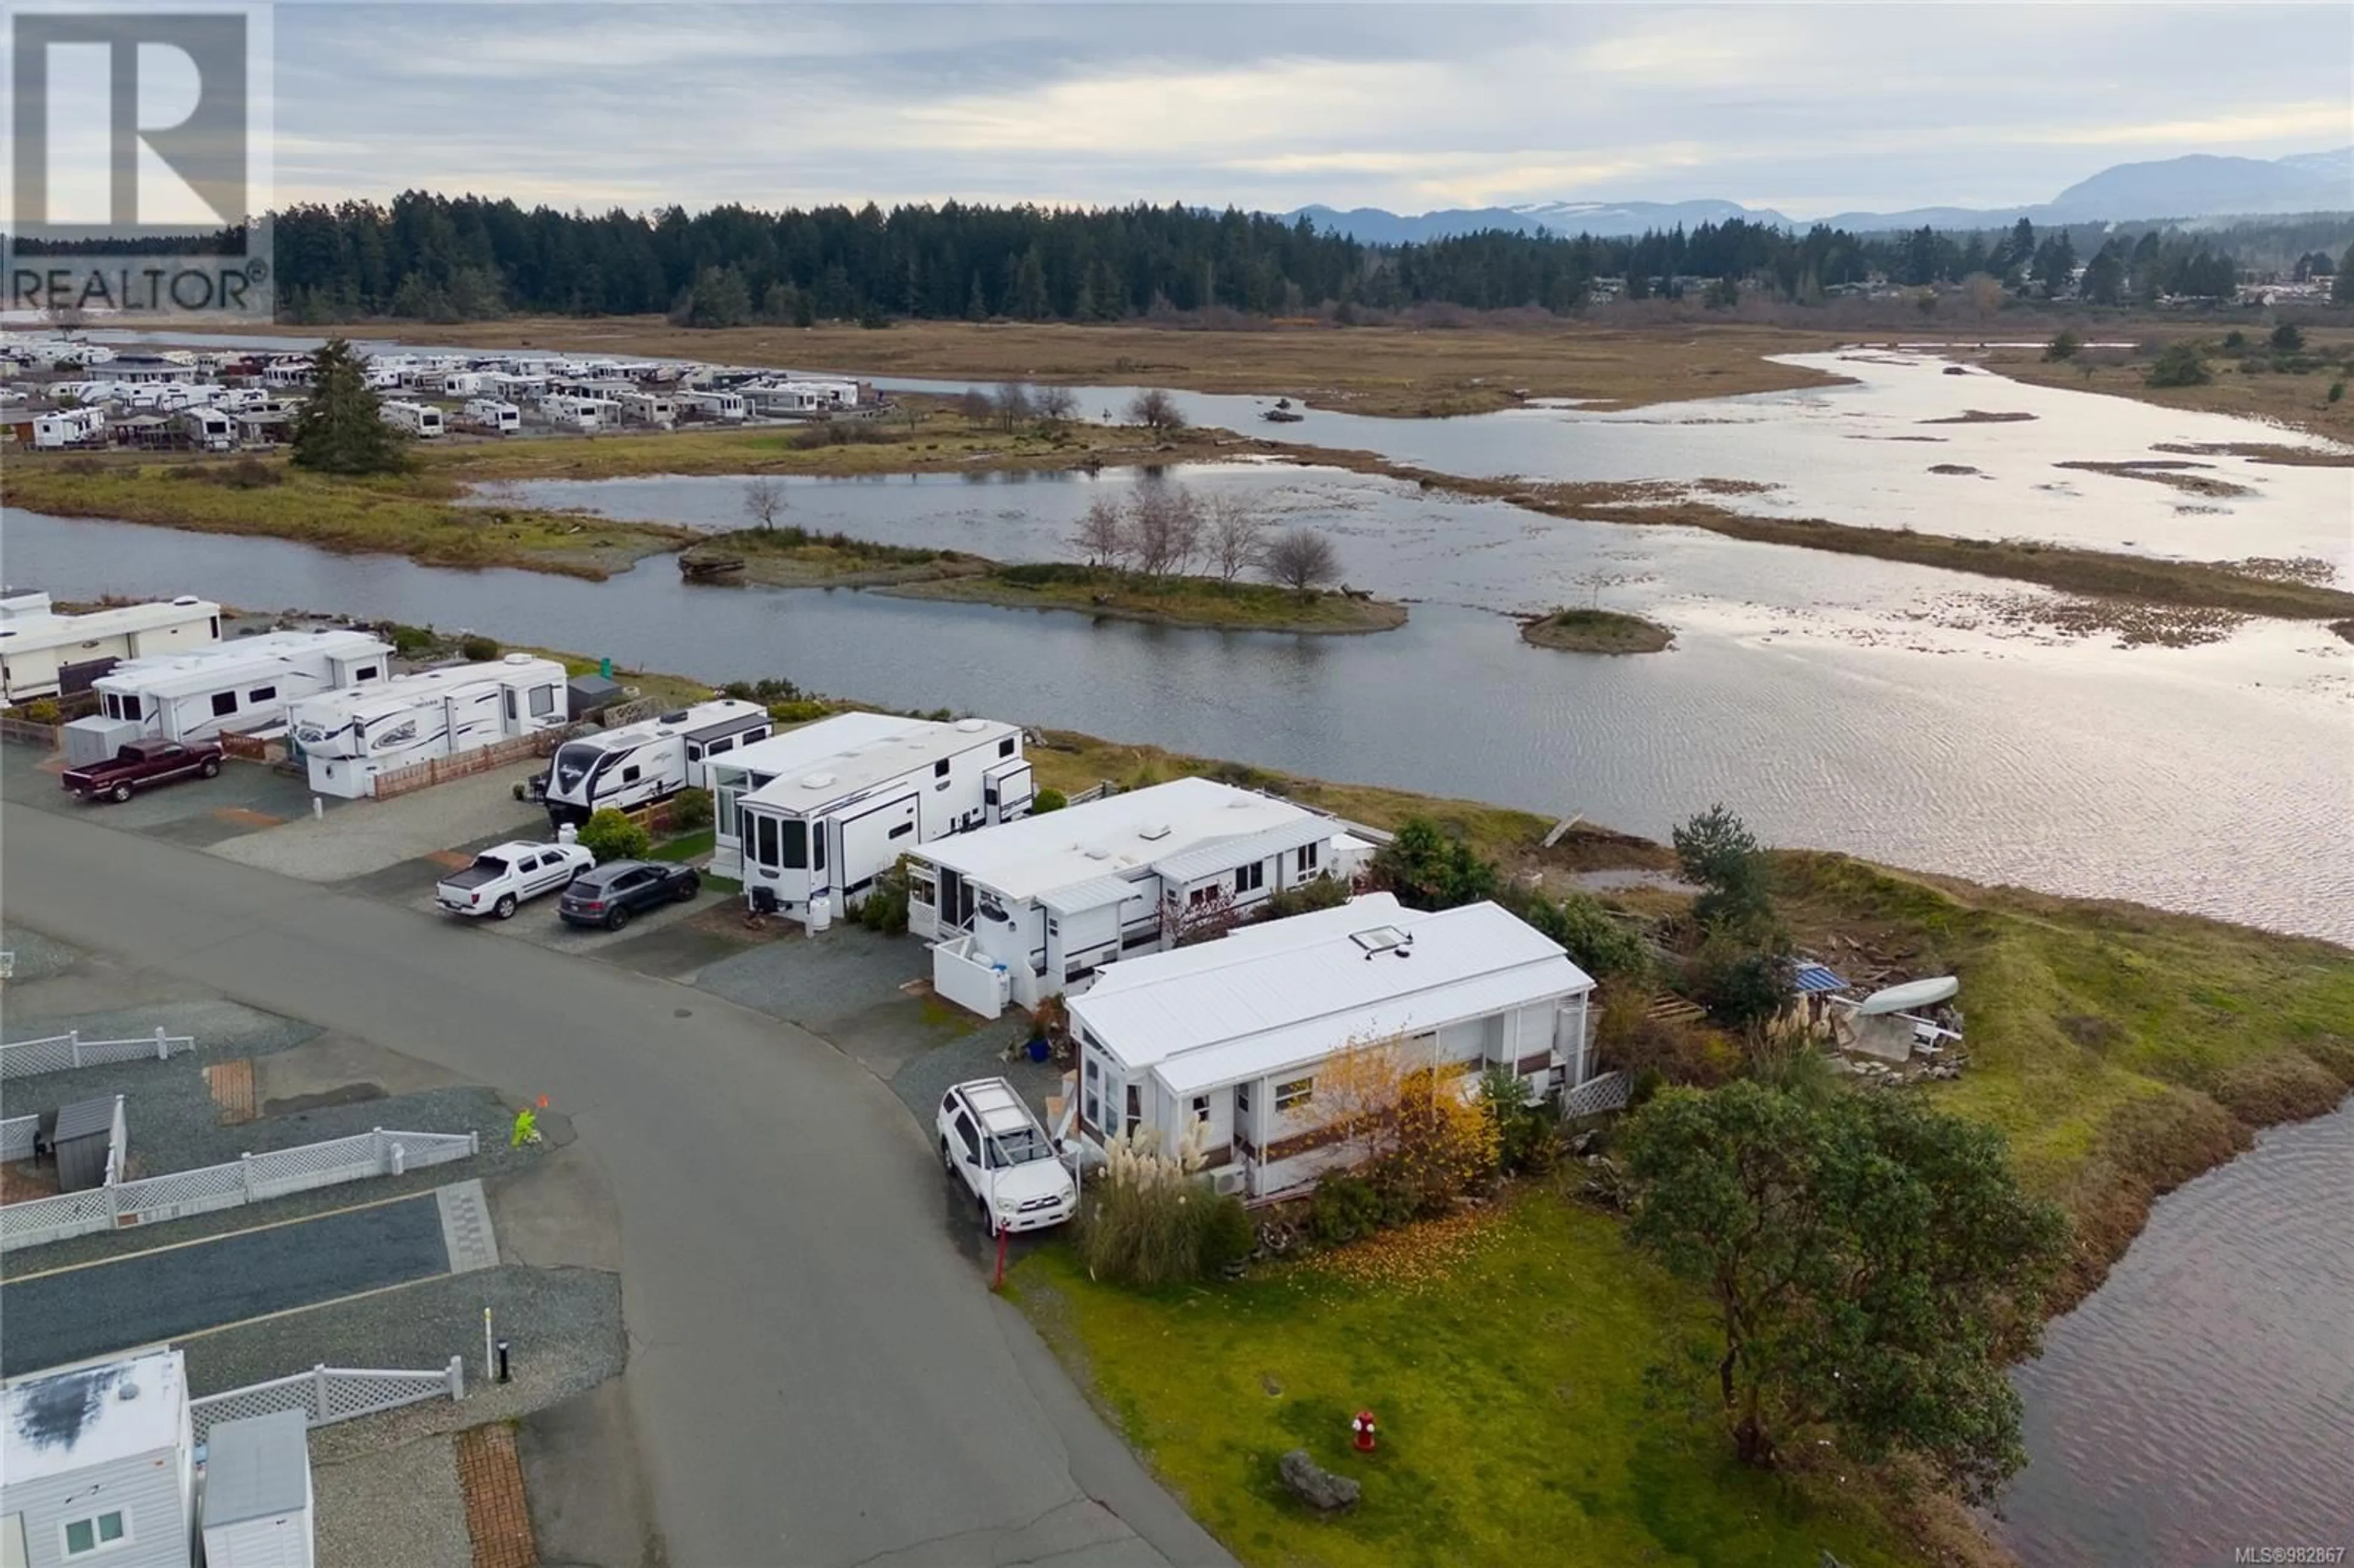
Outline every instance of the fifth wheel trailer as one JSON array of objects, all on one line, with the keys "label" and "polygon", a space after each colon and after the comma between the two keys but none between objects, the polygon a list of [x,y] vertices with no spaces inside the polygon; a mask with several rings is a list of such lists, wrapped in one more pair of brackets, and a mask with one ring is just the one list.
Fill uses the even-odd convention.
[{"label": "fifth wheel trailer", "polygon": [[379,774],[466,753],[567,724],[564,667],[554,661],[515,652],[497,661],[431,670],[302,699],[289,707],[288,719],[293,741],[306,763],[311,788],[321,794],[354,799],[373,797]]},{"label": "fifth wheel trailer", "polygon": [[120,606],[77,616],[56,613],[46,592],[23,592],[0,596],[0,698],[12,705],[83,688],[119,662],[214,646],[219,640],[219,605],[189,596],[164,602]]},{"label": "fifth wheel trailer", "polygon": [[766,708],[750,702],[723,697],[651,719],[570,740],[558,747],[546,779],[544,802],[554,825],[582,824],[598,810],[610,807],[623,810],[664,800],[685,789],[706,785],[707,759],[764,739],[774,726]]},{"label": "fifth wheel trailer", "polygon": [[101,702],[101,715],[66,726],[69,757],[73,755],[74,730],[84,726],[101,729],[114,745],[149,735],[184,743],[268,728],[283,722],[288,705],[306,695],[386,679],[393,649],[369,633],[347,629],[265,633],[182,654],[126,660],[92,683]]}]

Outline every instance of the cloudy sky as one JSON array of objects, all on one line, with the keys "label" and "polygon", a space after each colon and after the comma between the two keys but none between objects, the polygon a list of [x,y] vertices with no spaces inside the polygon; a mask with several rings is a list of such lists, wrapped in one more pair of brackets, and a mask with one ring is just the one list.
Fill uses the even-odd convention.
[{"label": "cloudy sky", "polygon": [[279,199],[385,196],[408,186],[493,194],[574,207],[962,199],[1099,204],[1147,199],[1283,209],[1312,201],[1404,210],[1554,199],[1726,197],[1805,217],[1843,210],[2037,201],[2111,164],[2207,151],[2269,157],[2354,143],[2354,6],[2134,5],[900,5],[296,4],[275,11]]}]

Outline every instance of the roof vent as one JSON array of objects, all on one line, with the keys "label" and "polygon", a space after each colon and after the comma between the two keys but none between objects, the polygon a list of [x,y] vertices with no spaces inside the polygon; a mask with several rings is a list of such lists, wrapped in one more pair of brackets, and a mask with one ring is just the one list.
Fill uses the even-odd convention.
[{"label": "roof vent", "polygon": [[676,724],[687,722],[691,715],[687,710],[678,710],[661,715],[661,722],[667,724]]},{"label": "roof vent", "polygon": [[533,656],[525,653],[511,652],[504,656],[504,662],[509,665],[525,665],[534,662]]},{"label": "roof vent", "polygon": [[835,776],[828,773],[816,773],[804,778],[801,781],[803,787],[809,789],[822,789],[833,785],[836,781]]},{"label": "roof vent", "polygon": [[987,728],[986,721],[974,717],[968,717],[955,722],[955,728],[961,732],[975,733]]},{"label": "roof vent", "polygon": [[139,1396],[140,1391],[136,1383],[126,1380],[117,1385],[117,1397],[123,1401],[132,1401]]},{"label": "roof vent", "polygon": [[1412,938],[1404,931],[1393,926],[1383,926],[1351,934],[1351,938],[1365,954],[1368,959],[1381,952],[1396,951],[1403,955],[1405,948],[1410,947]]},{"label": "roof vent", "polygon": [[185,595],[173,599],[172,603],[175,606],[192,606],[201,602],[195,595]]},{"label": "roof vent", "polygon": [[1084,850],[1085,857],[1094,860],[1102,861],[1109,858],[1109,852],[1105,848],[1098,846],[1092,846]]},{"label": "roof vent", "polygon": [[1139,830],[1139,836],[1144,840],[1156,842],[1168,837],[1172,832],[1170,824],[1164,822],[1148,824]]}]

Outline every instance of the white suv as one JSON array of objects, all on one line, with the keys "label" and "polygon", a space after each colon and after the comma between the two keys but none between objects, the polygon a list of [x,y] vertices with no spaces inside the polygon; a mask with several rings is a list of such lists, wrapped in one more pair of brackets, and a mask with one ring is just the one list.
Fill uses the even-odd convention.
[{"label": "white suv", "polygon": [[1035,1230],[1067,1221],[1076,1211],[1078,1189],[1069,1171],[1061,1163],[1052,1139],[1013,1088],[1002,1077],[965,1082],[949,1090],[941,1102],[937,1121],[939,1151],[945,1169],[962,1181],[975,1200],[982,1223],[991,1232]]}]

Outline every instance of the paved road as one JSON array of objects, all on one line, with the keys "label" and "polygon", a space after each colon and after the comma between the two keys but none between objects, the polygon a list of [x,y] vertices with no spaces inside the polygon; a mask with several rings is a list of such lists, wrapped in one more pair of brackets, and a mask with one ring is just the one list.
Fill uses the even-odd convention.
[{"label": "paved road", "polygon": [[521,1095],[546,1094],[581,1128],[609,1174],[620,1214],[631,1399],[672,1561],[681,1564],[925,1564],[1225,1563],[1225,1557],[1087,1410],[1017,1313],[991,1297],[949,1238],[929,1144],[886,1087],[815,1037],[692,990],[514,942],[483,942],[444,923],[72,817],[0,808],[0,885],[9,920],[208,986],[234,999],[373,1041]]},{"label": "paved road", "polygon": [[444,1273],[449,1266],[437,1200],[429,1193],[182,1245],[170,1245],[168,1228],[155,1233],[156,1248],[114,1260],[24,1277],[13,1272],[0,1290],[0,1374],[7,1375],[158,1342],[225,1324],[317,1304]]}]

